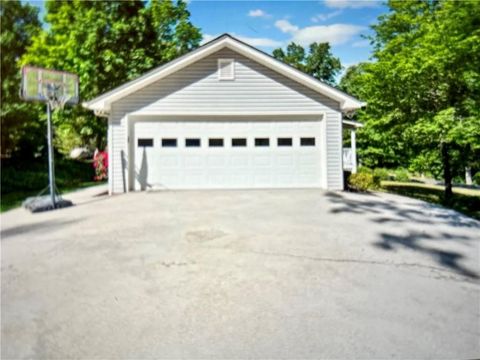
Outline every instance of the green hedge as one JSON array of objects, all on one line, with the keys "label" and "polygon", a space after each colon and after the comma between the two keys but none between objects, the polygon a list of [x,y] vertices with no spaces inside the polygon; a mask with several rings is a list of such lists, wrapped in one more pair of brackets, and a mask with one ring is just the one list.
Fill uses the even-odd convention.
[{"label": "green hedge", "polygon": [[[44,158],[37,161],[23,162],[10,159],[2,160],[1,187],[1,194],[3,195],[15,192],[23,192],[40,191],[48,186],[48,163]],[[60,190],[64,187],[71,188],[83,183],[93,181],[94,171],[91,162],[84,162],[57,157],[55,164],[56,185]]]}]

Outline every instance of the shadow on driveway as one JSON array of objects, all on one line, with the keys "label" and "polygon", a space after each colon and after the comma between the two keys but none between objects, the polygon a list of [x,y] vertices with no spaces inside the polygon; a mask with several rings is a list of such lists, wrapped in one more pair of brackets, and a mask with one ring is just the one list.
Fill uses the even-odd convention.
[{"label": "shadow on driveway", "polygon": [[16,226],[0,231],[0,237],[2,241],[14,236],[21,235],[33,232],[42,232],[54,230],[64,226],[79,222],[82,219],[73,219],[71,220],[66,220],[62,221],[56,220],[44,221],[31,224],[25,224]]},{"label": "shadow on driveway", "polygon": [[[370,221],[381,224],[390,223],[396,227],[405,225],[404,229],[407,230],[406,225],[411,224],[428,224],[434,226],[436,221],[456,228],[478,228],[480,233],[480,223],[452,210],[437,211],[433,214],[428,212],[412,208],[410,204],[401,204],[381,198],[374,194],[356,194],[357,199],[348,198],[345,194],[328,192],[326,196],[329,201],[335,205],[331,213],[369,214],[373,215]],[[420,252],[430,256],[436,263],[453,271],[460,275],[479,280],[480,275],[459,263],[465,256],[458,252],[445,250],[425,245],[426,241],[473,241],[479,239],[472,236],[458,235],[443,232],[439,232],[435,235],[431,232],[409,231],[405,236],[386,232],[379,233],[379,240],[372,245],[386,251],[394,251],[400,247]],[[439,210],[439,206],[425,203],[426,209]]]}]

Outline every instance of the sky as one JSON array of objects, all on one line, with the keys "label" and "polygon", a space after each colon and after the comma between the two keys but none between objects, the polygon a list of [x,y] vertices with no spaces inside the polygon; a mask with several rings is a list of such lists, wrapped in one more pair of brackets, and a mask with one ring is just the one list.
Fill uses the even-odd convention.
[{"label": "sky", "polygon": [[[268,53],[279,47],[285,47],[291,40],[306,47],[313,42],[330,42],[334,56],[339,57],[344,68],[369,59],[371,52],[371,45],[361,36],[371,34],[370,25],[375,23],[378,16],[387,11],[383,1],[369,0],[327,0],[305,1],[213,1],[191,0],[188,3],[192,23],[201,29],[204,38],[204,42],[224,33],[228,33]],[[43,1],[26,1],[41,8],[41,17],[44,13]]]}]

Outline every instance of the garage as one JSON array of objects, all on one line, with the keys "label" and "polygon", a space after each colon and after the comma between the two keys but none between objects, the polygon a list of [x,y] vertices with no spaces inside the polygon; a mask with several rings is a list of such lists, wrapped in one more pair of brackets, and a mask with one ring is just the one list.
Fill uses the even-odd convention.
[{"label": "garage", "polygon": [[135,163],[133,176],[135,180],[135,190],[160,189],[244,188],[320,187],[322,182],[322,153],[321,120],[307,119],[277,121],[273,120],[253,120],[249,121],[232,119],[228,121],[219,120],[213,121],[195,119],[188,121],[139,121],[134,124],[135,142]]},{"label": "garage", "polygon": [[335,88],[312,77],[229,35],[225,34],[182,56],[83,104],[97,115],[108,119],[109,194],[138,191],[179,189],[320,188],[331,190],[343,190],[343,113],[351,114],[365,104]]}]

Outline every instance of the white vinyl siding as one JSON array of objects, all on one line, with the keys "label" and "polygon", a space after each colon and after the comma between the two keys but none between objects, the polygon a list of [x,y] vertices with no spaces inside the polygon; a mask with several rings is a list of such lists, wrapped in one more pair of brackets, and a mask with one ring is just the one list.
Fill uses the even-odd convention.
[{"label": "white vinyl siding", "polygon": [[[126,113],[136,111],[144,113],[155,113],[184,111],[199,112],[243,112],[247,109],[252,112],[257,111],[267,112],[290,111],[309,112],[338,111],[338,103],[277,73],[272,70],[228,49],[224,49],[177,72],[120,100],[115,106]],[[224,58],[230,58],[235,60],[235,81],[218,81],[217,72],[217,61]]]},{"label": "white vinyl siding", "polygon": [[126,191],[127,187],[127,179],[128,171],[126,167],[126,162],[128,161],[127,144],[127,133],[126,118],[124,113],[115,111],[114,107],[109,118],[111,137],[112,141],[109,145],[109,164],[110,172],[109,176],[110,190],[113,193],[118,193]]},{"label": "white vinyl siding", "polygon": [[[314,113],[321,117],[326,113],[325,124],[326,174],[325,187],[331,189],[341,189],[343,185],[342,161],[341,116],[338,103],[264,66],[229,49],[225,48],[187,67],[112,104],[110,119],[112,138],[111,150],[112,182],[113,193],[124,192],[123,178],[127,178],[126,169],[122,169],[122,151],[127,158],[129,152],[127,148],[127,114],[160,115],[167,113],[202,114],[215,114],[224,113],[242,115],[246,112],[267,114],[297,114]],[[235,81],[218,81],[218,59],[234,59],[235,67]],[[129,161],[126,157],[124,163]]]},{"label": "white vinyl siding", "polygon": [[327,188],[331,190],[343,190],[343,155],[342,146],[343,142],[342,135],[342,113],[328,112],[326,122],[326,151],[327,157],[326,162],[327,184]]}]

